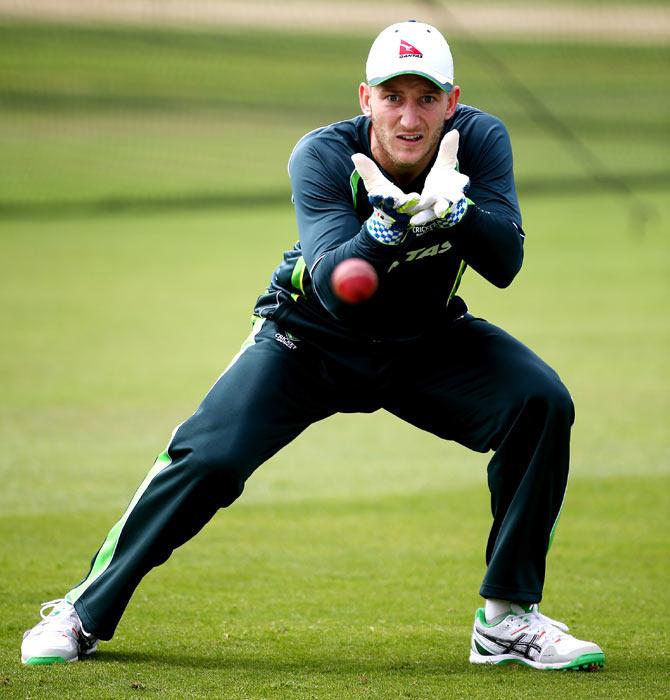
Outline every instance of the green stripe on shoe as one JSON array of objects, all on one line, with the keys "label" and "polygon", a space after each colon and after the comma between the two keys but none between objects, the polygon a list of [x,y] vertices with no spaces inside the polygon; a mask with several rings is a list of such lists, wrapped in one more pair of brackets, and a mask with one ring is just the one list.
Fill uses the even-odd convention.
[{"label": "green stripe on shoe", "polygon": [[108,567],[116,550],[121,532],[133,509],[150,484],[154,477],[172,462],[166,449],[156,460],[153,466],[136,492],[128,507],[119,521],[113,526],[98,553],[91,569],[86,579],[76,587],[66,594],[65,599],[73,604],[84,592]]},{"label": "green stripe on shoe", "polygon": [[571,662],[564,668],[570,669],[593,666],[603,666],[605,662],[605,655],[601,652],[592,652],[581,656]]},{"label": "green stripe on shoe", "polygon": [[[479,608],[476,612],[476,616],[478,620],[483,627],[489,628],[496,627],[499,623],[502,618],[496,619],[496,621],[490,623],[487,621],[484,608]],[[505,616],[509,613],[505,613],[504,617]]]},{"label": "green stripe on shoe", "polygon": [[32,657],[23,662],[25,666],[26,665],[50,665],[56,663],[67,663],[66,659],[59,656],[44,656],[42,657]]},{"label": "green stripe on shoe", "polygon": [[493,656],[494,654],[486,649],[476,640],[475,641],[475,645],[477,650],[480,655],[487,656]]},{"label": "green stripe on shoe", "polygon": [[546,666],[539,669],[523,657],[512,657],[493,662],[496,666],[502,666],[512,664],[520,664],[538,670],[542,670],[551,672],[577,670],[583,669],[586,670],[595,667],[603,667],[605,662],[604,653],[592,653],[585,654],[567,663],[560,663],[554,666]]}]

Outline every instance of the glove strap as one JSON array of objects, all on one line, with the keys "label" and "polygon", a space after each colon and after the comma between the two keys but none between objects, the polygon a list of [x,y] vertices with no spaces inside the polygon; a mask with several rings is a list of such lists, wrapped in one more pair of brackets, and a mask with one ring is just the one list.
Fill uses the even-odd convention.
[{"label": "glove strap", "polygon": [[463,197],[451,205],[442,221],[445,227],[452,227],[459,223],[466,214],[469,204],[475,204],[471,200],[465,197]]},{"label": "glove strap", "polygon": [[383,244],[388,245],[397,245],[401,243],[406,234],[406,225],[402,225],[389,215],[379,209],[375,208],[371,217],[367,220],[366,225],[367,231],[374,239]]}]

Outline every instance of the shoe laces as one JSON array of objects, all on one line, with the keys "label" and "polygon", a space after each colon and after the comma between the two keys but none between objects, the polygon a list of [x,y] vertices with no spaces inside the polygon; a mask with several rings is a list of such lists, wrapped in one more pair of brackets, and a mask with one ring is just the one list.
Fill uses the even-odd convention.
[{"label": "shoe laces", "polygon": [[[43,620],[45,620],[51,616],[56,608],[61,607],[65,610],[66,609],[66,605],[70,605],[72,607],[64,598],[59,598],[61,599],[56,599],[42,603],[40,607],[40,615]],[[63,617],[70,617],[70,611]],[[48,614],[44,611],[51,609],[51,610]]]},{"label": "shoe laces", "polygon": [[519,615],[529,626],[529,632],[539,632],[543,630],[550,632],[546,627],[555,628],[563,632],[567,632],[569,628],[565,623],[555,620],[539,612],[539,608],[538,604],[533,604],[528,612]]},{"label": "shoe laces", "polygon": [[[60,598],[42,603],[40,607],[40,615],[42,619],[41,625],[47,624],[56,626],[64,630],[71,630],[80,636],[78,638],[86,640],[89,644],[97,640],[94,636],[85,630],[76,610],[72,604],[64,598]],[[54,610],[62,606],[63,612],[53,616]],[[51,609],[48,614],[44,611]]]}]

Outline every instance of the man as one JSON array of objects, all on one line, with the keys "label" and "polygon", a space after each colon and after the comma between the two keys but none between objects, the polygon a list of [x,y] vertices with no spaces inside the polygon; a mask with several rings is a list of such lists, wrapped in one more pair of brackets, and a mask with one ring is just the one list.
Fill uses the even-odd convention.
[{"label": "man", "polygon": [[[109,640],[132,594],[142,577],[198,532],[219,508],[232,504],[255,469],[314,422],[338,412],[371,412],[382,408],[423,429],[481,452],[495,450],[489,468],[493,523],[486,550],[488,567],[480,591],[486,602],[475,614],[470,659],[473,663],[521,662],[538,669],[593,668],[605,663],[601,648],[568,635],[565,626],[539,614],[547,552],[566,488],[573,404],[558,376],[531,351],[497,327],[470,315],[456,292],[466,265],[500,288],[509,285],[522,264],[524,235],[514,186],[509,138],[499,119],[459,103],[460,88],[454,84],[452,56],[445,40],[435,27],[413,21],[387,27],[373,43],[366,66],[367,81],[358,88],[363,115],[316,130],[301,139],[291,155],[289,167],[300,240],[274,272],[270,286],[257,302],[252,334],[192,417],[182,423],[94,557],[85,579],[61,599],[42,606],[52,612],[24,636],[21,659],[28,664],[74,661],[95,651],[98,639]],[[345,304],[332,290],[331,275],[338,262],[358,257],[373,265],[380,280],[376,294],[360,304]]]}]

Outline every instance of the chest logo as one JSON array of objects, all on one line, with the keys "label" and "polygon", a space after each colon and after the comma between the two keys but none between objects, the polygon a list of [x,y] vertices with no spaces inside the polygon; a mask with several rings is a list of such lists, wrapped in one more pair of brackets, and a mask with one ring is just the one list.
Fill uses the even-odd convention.
[{"label": "chest logo", "polygon": [[395,260],[389,267],[387,271],[388,273],[403,263],[407,263],[417,261],[425,258],[432,257],[445,253],[451,249],[452,245],[449,241],[443,241],[442,243],[427,247],[418,248],[413,250],[406,251],[404,260]]}]

